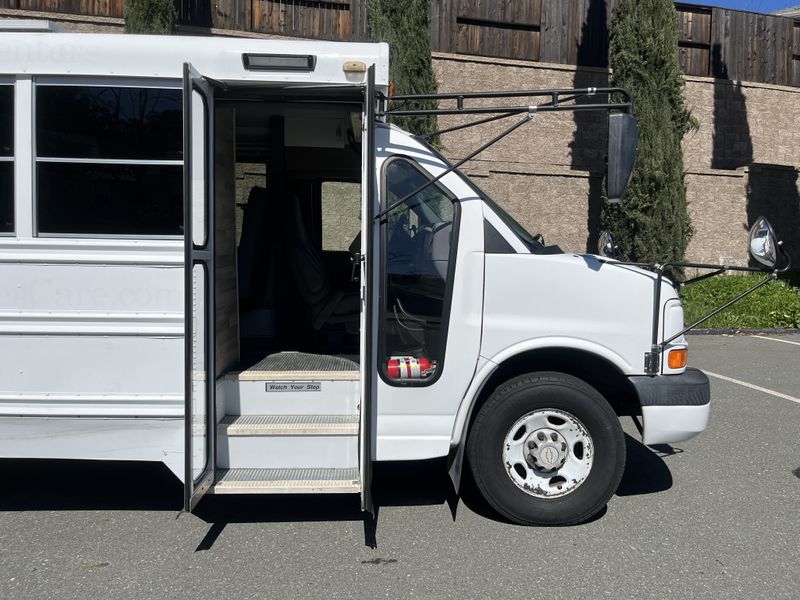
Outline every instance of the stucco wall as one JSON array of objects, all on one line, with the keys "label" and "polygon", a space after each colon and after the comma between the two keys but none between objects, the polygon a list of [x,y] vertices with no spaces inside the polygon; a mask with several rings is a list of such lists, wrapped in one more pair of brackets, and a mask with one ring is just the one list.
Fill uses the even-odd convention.
[{"label": "stucco wall", "polygon": [[[766,214],[793,253],[794,263],[800,266],[800,196],[797,171],[800,166],[800,89],[695,77],[686,77],[686,99],[700,126],[686,137],[684,144],[687,196],[695,230],[686,258],[697,261],[746,263],[747,229],[758,214]],[[489,194],[532,231],[544,233],[546,241],[576,251],[595,249],[606,141],[605,118],[599,114],[538,114],[533,121],[480,155],[465,168]],[[434,66],[441,92],[585,87],[608,85],[608,73],[595,69],[579,69],[569,66],[435,53]],[[512,123],[515,118],[444,135],[445,154],[457,160]],[[440,119],[441,128],[461,122],[457,116]]]}]

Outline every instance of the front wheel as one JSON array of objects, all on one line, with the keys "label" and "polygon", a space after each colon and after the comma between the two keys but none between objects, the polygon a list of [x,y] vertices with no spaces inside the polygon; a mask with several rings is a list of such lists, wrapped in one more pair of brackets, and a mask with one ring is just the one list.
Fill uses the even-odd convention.
[{"label": "front wheel", "polygon": [[544,372],[519,376],[499,386],[477,413],[468,440],[467,455],[477,487],[489,504],[499,513],[514,522],[529,525],[564,525],[582,522],[594,515],[606,504],[617,488],[625,466],[625,440],[618,418],[606,400],[593,388],[581,380],[567,374]]}]

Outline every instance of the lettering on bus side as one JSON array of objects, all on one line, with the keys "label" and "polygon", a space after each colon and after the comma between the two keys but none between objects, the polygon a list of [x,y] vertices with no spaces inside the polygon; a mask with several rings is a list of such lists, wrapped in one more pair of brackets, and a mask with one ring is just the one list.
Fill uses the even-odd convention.
[{"label": "lettering on bus side", "polygon": [[266,382],[266,392],[321,392],[321,382],[286,381],[277,381],[273,382]]}]

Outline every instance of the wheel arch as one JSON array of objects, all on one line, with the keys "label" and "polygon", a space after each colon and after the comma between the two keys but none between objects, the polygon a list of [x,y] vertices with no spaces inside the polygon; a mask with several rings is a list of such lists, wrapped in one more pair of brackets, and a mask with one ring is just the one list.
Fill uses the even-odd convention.
[{"label": "wheel arch", "polygon": [[466,442],[473,421],[479,409],[499,385],[519,375],[540,371],[554,371],[574,376],[590,385],[604,397],[618,416],[641,415],[641,408],[637,394],[625,372],[631,368],[620,359],[591,349],[565,345],[551,345],[503,352],[480,368],[461,404],[454,425],[448,459],[448,470],[455,487],[459,489]]}]

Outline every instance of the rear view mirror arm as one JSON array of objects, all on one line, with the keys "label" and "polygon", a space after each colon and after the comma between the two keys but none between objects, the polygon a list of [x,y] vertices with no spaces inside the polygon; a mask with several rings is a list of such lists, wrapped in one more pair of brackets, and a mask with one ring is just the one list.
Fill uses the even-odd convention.
[{"label": "rear view mirror arm", "polygon": [[531,111],[522,119],[496,136],[444,171],[421,186],[394,202],[375,216],[375,220],[381,220],[388,214],[414,196],[443,178],[443,177],[457,169],[457,168],[500,140],[509,135],[517,129],[531,120],[535,114],[535,107],[530,107]]},{"label": "rear view mirror arm", "polygon": [[686,327],[682,330],[668,339],[664,340],[660,345],[661,348],[713,317],[731,306],[758,289],[771,281],[777,279],[778,273],[773,272],[768,274],[764,279],[721,306],[715,309],[692,324]]},{"label": "rear view mirror arm", "polygon": [[[788,270],[791,264],[788,255],[780,243],[777,248],[786,261],[785,265],[779,269],[768,269],[753,267],[684,262],[674,262],[662,264],[603,260],[604,264],[645,268],[655,271],[657,276],[654,294],[651,343],[651,350],[645,354],[645,372],[650,375],[656,375],[660,369],[660,353],[666,345],[720,313],[769,282],[777,279],[778,275]],[[677,284],[682,287],[729,271],[763,273],[769,271],[765,278],[744,292],[709,313],[671,337],[659,343],[661,285],[664,272],[668,268],[682,268],[713,269],[712,273],[701,275]]]},{"label": "rear view mirror arm", "polygon": [[[439,135],[503,119],[516,114],[521,114],[529,111],[529,107],[504,107],[500,109],[505,111],[510,110],[514,112],[502,112],[489,117],[443,129],[421,136],[422,139],[429,140]],[[537,105],[535,106],[540,111],[547,107],[556,105],[560,102],[569,102],[588,95],[589,94],[577,94]],[[462,107],[456,112],[471,114],[481,114],[471,112],[471,109],[465,109]],[[490,112],[496,112],[496,109],[481,109]],[[395,111],[391,111],[387,114],[399,114]],[[592,109],[597,109],[593,104]]]},{"label": "rear view mirror arm", "polygon": [[[375,219],[380,220],[410,197],[428,187],[525,123],[537,112],[592,111],[602,110],[612,114],[619,112],[633,115],[633,104],[630,94],[622,88],[588,88],[511,91],[464,92],[386,96],[380,95],[377,100],[375,118],[383,120],[390,116],[404,117],[411,116],[467,115],[490,115],[474,121],[453,126],[420,137],[420,139],[429,139],[441,134],[500,120],[508,116],[528,113],[525,118],[497,136],[420,188],[400,199],[376,215]],[[485,100],[505,98],[535,98],[550,98],[537,104],[494,106],[465,106],[465,100]],[[607,96],[605,103],[594,101],[578,104],[579,99],[596,95]],[[413,102],[437,102],[437,108],[413,108]],[[438,101],[455,101],[455,107],[438,108]],[[388,108],[390,102],[401,102],[401,108]],[[403,103],[412,103],[412,108],[402,108]],[[614,97],[620,98],[622,102],[610,102]]]},{"label": "rear view mirror arm", "polygon": [[728,270],[726,266],[721,266],[720,268],[708,273],[691,278],[685,281],[679,283],[680,287],[685,287],[692,284],[708,279],[725,272]]},{"label": "rear view mirror arm", "polygon": [[420,136],[422,139],[429,140],[439,135],[491,122],[507,118],[520,113],[523,111],[518,112],[498,114],[485,118],[459,125],[443,129],[438,130],[434,132]]},{"label": "rear view mirror arm", "polygon": [[[504,113],[526,112],[529,106],[464,106],[465,100],[486,100],[504,98],[549,98],[551,99],[538,105],[540,111],[589,110],[619,110],[632,113],[633,109],[630,94],[622,88],[608,87],[589,87],[585,88],[510,91],[458,92],[423,94],[383,96],[379,101],[379,110],[375,112],[377,117],[400,116],[471,114]],[[442,101],[444,100],[454,100],[456,104],[455,108],[435,109],[396,109],[386,108],[387,102],[399,102]],[[623,100],[619,103],[565,104],[581,98],[596,95],[615,96]]]}]

